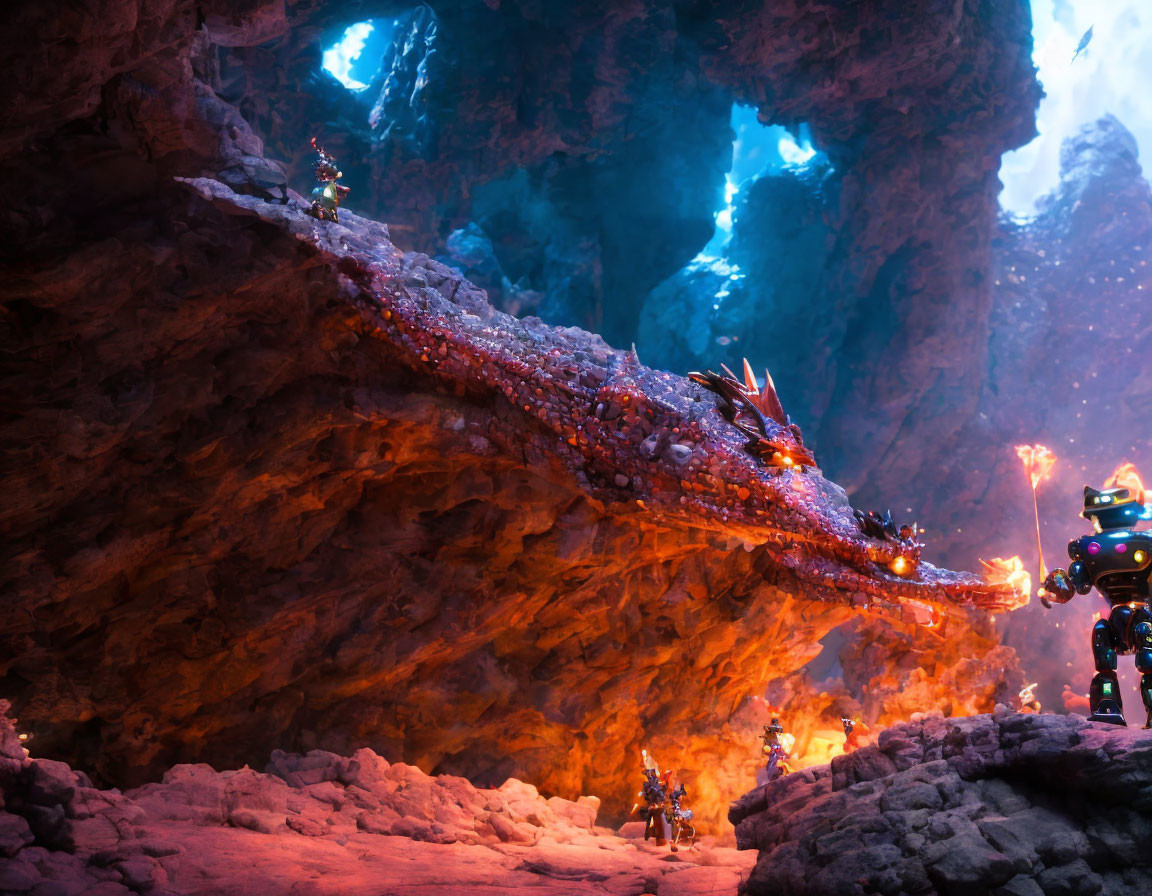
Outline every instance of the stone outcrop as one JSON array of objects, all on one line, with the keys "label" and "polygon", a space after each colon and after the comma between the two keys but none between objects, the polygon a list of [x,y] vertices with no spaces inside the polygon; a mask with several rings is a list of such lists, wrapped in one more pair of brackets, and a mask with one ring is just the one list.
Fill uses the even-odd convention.
[{"label": "stone outcrop", "polygon": [[676,853],[623,838],[596,824],[599,799],[543,799],[532,785],[511,778],[496,789],[477,789],[461,777],[429,777],[413,766],[391,764],[367,748],[347,758],[316,750],[303,755],[275,752],[263,773],[247,768],[219,773],[206,764],[176,766],[161,781],[127,792],[96,789],[86,775],[53,760],[29,758],[0,702],[0,892],[59,896],[149,894],[361,894],[386,892],[400,896],[445,892],[481,896],[527,889],[554,894],[611,894],[733,892],[751,862],[731,848],[704,842]]},{"label": "stone outcrop", "polygon": [[993,714],[953,720],[930,716],[883,731],[876,744],[784,778],[746,794],[729,810],[741,848],[760,850],[757,865],[741,892],[747,896],[786,893],[807,896],[830,894],[995,894],[1001,896],[1068,894],[1123,896],[1144,893],[1152,866],[1145,845],[1152,828],[1152,733],[1091,723],[1080,716],[1014,714],[1001,707]]}]

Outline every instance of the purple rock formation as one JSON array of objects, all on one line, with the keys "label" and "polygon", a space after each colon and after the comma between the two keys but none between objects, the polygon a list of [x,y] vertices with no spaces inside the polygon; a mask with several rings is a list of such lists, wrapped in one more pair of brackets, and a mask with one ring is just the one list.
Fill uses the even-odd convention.
[{"label": "purple rock formation", "polygon": [[1144,845],[1152,831],[1152,804],[1147,797],[1152,775],[1152,733],[1085,722],[1082,716],[1016,715],[1000,708],[995,714],[954,720],[930,717],[881,732],[877,744],[833,760],[831,765],[804,770],[752,791],[733,804],[730,813],[740,848],[759,850],[759,861],[741,893],[748,896],[788,893],[797,896],[936,894],[951,896],[979,893],[1012,896],[1059,894],[1130,896],[1145,893],[1152,864]]}]

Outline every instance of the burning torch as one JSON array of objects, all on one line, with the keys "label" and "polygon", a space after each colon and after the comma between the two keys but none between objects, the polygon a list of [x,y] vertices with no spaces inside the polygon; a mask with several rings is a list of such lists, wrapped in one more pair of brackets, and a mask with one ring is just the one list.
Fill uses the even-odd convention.
[{"label": "burning torch", "polygon": [[[1022,461],[1032,489],[1038,553],[1040,580],[1046,579],[1047,572],[1043,558],[1037,499],[1038,486],[1049,474],[1057,458],[1045,445],[1016,445],[1016,452]],[[1042,604],[1050,609],[1050,604],[1044,595],[1043,587],[1039,593]]]}]

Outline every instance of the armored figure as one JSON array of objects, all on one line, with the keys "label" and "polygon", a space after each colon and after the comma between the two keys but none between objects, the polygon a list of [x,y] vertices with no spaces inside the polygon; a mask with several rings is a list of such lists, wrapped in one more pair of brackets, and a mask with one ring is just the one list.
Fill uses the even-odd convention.
[{"label": "armored figure", "polygon": [[694,827],[691,822],[694,816],[693,810],[682,808],[682,801],[685,797],[687,792],[683,783],[679,783],[669,794],[669,808],[666,814],[670,819],[672,830],[671,850],[676,852],[678,845],[682,842],[692,845],[696,836]]},{"label": "armored figure", "polygon": [[1048,574],[1043,584],[1041,602],[1050,608],[1049,597],[1059,603],[1067,603],[1076,593],[1087,594],[1094,586],[1111,606],[1110,617],[1096,621],[1092,631],[1092,645],[1096,671],[1090,687],[1090,720],[1125,725],[1116,671],[1118,655],[1134,653],[1135,666],[1142,674],[1140,691],[1147,714],[1146,728],[1152,727],[1152,611],[1149,606],[1150,592],[1149,578],[1152,571],[1152,531],[1134,531],[1139,520],[1152,519],[1152,513],[1126,488],[1095,489],[1085,486],[1082,516],[1093,523],[1094,533],[1071,541],[1067,550],[1072,561],[1067,570],[1057,569]]},{"label": "armored figure", "polygon": [[767,782],[771,782],[782,775],[790,773],[791,769],[787,761],[790,757],[789,751],[790,745],[786,745],[785,741],[792,739],[783,733],[784,729],[778,718],[773,717],[770,724],[764,726],[762,752],[767,758],[765,769]]},{"label": "armored figure", "polygon": [[351,189],[336,182],[342,177],[342,173],[338,168],[335,160],[317,145],[316,138],[312,138],[311,144],[317,153],[317,158],[313,165],[313,171],[318,183],[311,193],[311,205],[309,211],[317,219],[338,222],[338,207]]},{"label": "armored figure", "polygon": [[686,789],[681,782],[673,787],[674,772],[670,770],[661,773],[654,759],[646,750],[642,750],[642,760],[643,782],[638,801],[633,807],[632,813],[645,821],[644,840],[654,838],[658,846],[669,844],[672,851],[677,851],[680,843],[691,845],[695,839],[695,830],[692,824],[693,812],[682,807],[682,801],[686,795]]},{"label": "armored figure", "polygon": [[643,780],[638,802],[633,806],[633,815],[637,814],[645,821],[644,840],[655,838],[657,846],[666,845],[670,833],[668,820],[665,815],[665,803],[667,799],[666,782],[661,778],[658,766],[646,750],[642,750]]},{"label": "armored figure", "polygon": [[845,743],[844,747],[845,753],[849,753],[861,747],[861,738],[865,736],[869,733],[869,727],[861,722],[857,722],[851,718],[841,717],[841,721],[845,737]]}]

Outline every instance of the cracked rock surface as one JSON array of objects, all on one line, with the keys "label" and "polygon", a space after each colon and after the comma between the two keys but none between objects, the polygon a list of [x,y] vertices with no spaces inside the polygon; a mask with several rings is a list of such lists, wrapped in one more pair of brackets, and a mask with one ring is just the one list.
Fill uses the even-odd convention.
[{"label": "cracked rock surface", "polygon": [[1082,716],[1015,714],[999,708],[994,714],[955,719],[927,717],[883,731],[876,744],[833,760],[830,765],[804,770],[747,793],[729,809],[740,848],[759,850],[758,864],[741,891],[745,896],[863,894],[1044,896],[1059,894],[1126,896],[1145,893],[1152,860],[1146,847],[1152,834],[1152,732],[1087,722]]}]

